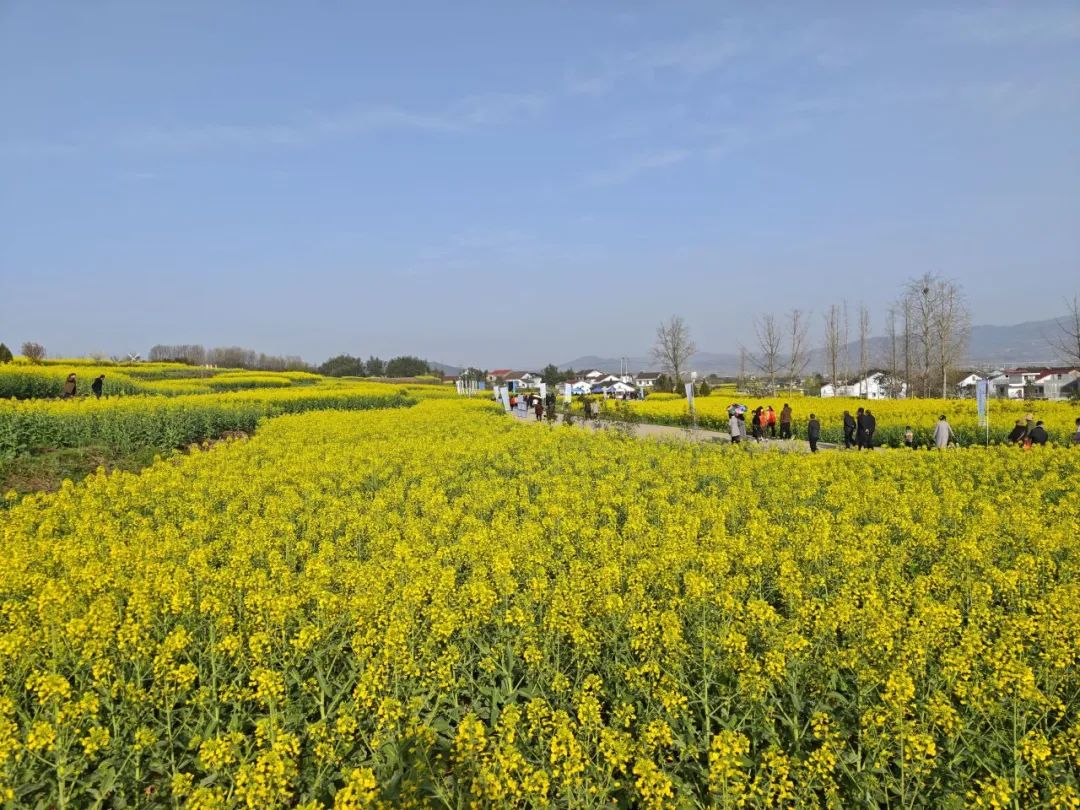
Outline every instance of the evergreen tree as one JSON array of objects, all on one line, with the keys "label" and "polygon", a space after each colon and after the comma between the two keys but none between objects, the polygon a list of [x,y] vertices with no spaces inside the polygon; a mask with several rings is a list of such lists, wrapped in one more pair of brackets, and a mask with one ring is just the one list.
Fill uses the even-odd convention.
[{"label": "evergreen tree", "polygon": [[0,363],[10,363],[13,359],[13,355],[9,348],[4,343],[0,342]]}]

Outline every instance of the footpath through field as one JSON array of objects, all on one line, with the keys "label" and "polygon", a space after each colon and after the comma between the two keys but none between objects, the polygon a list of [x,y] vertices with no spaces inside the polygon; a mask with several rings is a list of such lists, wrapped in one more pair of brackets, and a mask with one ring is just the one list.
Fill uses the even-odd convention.
[{"label": "footpath through field", "polygon": [[[633,428],[634,435],[640,437],[669,440],[679,440],[706,443],[730,443],[730,433],[699,428],[694,429],[683,427],[645,423],[634,423]],[[807,441],[799,439],[782,440],[774,439],[763,439],[761,445],[792,451],[808,450],[809,446]],[[586,420],[577,417],[571,426],[582,427],[596,431],[616,431],[615,423],[607,420]],[[550,424],[546,418],[542,423],[536,421],[533,414],[529,413],[527,418],[520,416],[515,412],[510,415],[519,421],[537,424]],[[819,449],[838,449],[836,444],[818,442]],[[559,425],[564,422],[561,414],[556,418]],[[745,444],[758,444],[749,438]]]}]

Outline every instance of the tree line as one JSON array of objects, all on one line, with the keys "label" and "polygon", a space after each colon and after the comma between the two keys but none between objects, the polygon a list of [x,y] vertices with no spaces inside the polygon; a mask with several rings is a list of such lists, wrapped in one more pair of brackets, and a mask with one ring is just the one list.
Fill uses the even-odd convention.
[{"label": "tree line", "polygon": [[[871,342],[871,312],[860,302],[855,317],[855,341],[852,337],[851,314],[846,300],[830,305],[823,314],[824,379],[835,386],[848,381],[855,372],[861,381],[875,368],[884,372],[886,389],[892,397],[899,395],[906,383],[909,395],[949,397],[950,386],[966,356],[971,327],[971,313],[961,286],[956,282],[932,273],[927,273],[904,282],[899,297],[889,306],[885,320],[886,342],[884,351],[874,351]],[[769,389],[774,390],[779,376],[794,385],[802,379],[810,360],[807,338],[810,330],[810,314],[794,308],[780,321],[772,313],[755,317],[755,344],[749,349],[743,348],[744,355],[767,380]],[[855,358],[849,348],[854,344]]]},{"label": "tree line", "polygon": [[330,358],[316,369],[322,375],[340,377],[348,376],[365,377],[393,377],[442,376],[440,372],[433,369],[428,361],[410,355],[398,356],[386,361],[374,356],[369,357],[366,361],[359,357],[355,357],[348,354],[342,354]]},{"label": "tree line", "polygon": [[312,367],[300,357],[291,355],[284,356],[268,355],[254,350],[236,346],[213,347],[208,349],[198,344],[180,344],[174,345],[158,344],[151,348],[148,357],[149,362],[171,362],[202,366],[206,365],[229,368],[272,371],[311,371]]},{"label": "tree line", "polygon": [[[846,300],[830,305],[822,315],[823,381],[839,386],[856,374],[861,381],[873,370],[884,371],[886,392],[898,397],[906,383],[908,396],[948,397],[965,360],[971,331],[971,310],[959,283],[931,272],[907,280],[886,312],[883,348],[873,350],[871,311],[860,302],[853,317]],[[813,353],[808,342],[813,320],[810,312],[796,308],[779,317],[772,313],[756,315],[752,343],[739,346],[740,357],[739,384],[744,387],[755,371],[768,391],[775,391],[779,384],[798,385],[803,381]],[[697,349],[684,318],[673,316],[658,326],[652,355],[678,391],[684,375]],[[1080,366],[1080,296],[1066,301],[1067,315],[1057,320],[1055,333],[1046,342],[1063,364]]]}]

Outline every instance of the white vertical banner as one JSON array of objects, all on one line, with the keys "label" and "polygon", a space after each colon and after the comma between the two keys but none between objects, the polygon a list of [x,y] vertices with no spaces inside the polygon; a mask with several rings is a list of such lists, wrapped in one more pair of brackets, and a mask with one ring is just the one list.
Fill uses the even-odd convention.
[{"label": "white vertical banner", "polygon": [[564,400],[568,405],[572,400],[572,387],[570,383],[566,383],[564,386]]},{"label": "white vertical banner", "polygon": [[509,413],[511,409],[509,393],[508,389],[505,387],[499,388],[500,392],[501,398],[505,411]]},{"label": "white vertical banner", "polygon": [[455,382],[456,388],[458,395],[462,395],[464,392],[464,387],[463,383],[461,379],[457,379]]},{"label": "white vertical banner", "polygon": [[690,382],[685,384],[685,388],[687,401],[689,407],[692,411],[694,408],[694,382]]},{"label": "white vertical banner", "polygon": [[987,405],[988,388],[989,384],[988,380],[977,380],[975,387],[976,398],[978,418],[980,427],[986,427],[988,422]]},{"label": "white vertical banner", "polygon": [[542,400],[546,400],[547,384],[542,381],[539,385],[539,395]]}]

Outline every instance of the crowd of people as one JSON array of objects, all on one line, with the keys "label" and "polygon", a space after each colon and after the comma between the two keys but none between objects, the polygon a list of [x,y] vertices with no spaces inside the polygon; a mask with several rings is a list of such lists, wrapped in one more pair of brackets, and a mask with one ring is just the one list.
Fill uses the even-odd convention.
[{"label": "crowd of people", "polygon": [[[1024,419],[1017,419],[1015,425],[1007,438],[1009,443],[1028,448],[1034,445],[1045,445],[1049,439],[1042,420],[1034,421],[1034,414],[1028,413]],[[1080,444],[1080,417],[1076,421],[1076,430],[1073,434],[1072,439],[1074,444]]]},{"label": "crowd of people", "polygon": [[[752,437],[757,442],[770,438],[790,439],[794,437],[793,426],[793,412],[789,404],[785,403],[778,415],[772,405],[758,407],[751,411],[749,434],[747,429],[746,408],[736,403],[728,407],[728,423],[730,439],[733,444],[738,444]],[[821,432],[821,425],[815,414],[811,413],[807,425],[807,438],[811,452],[817,453]]]},{"label": "crowd of people", "polygon": [[530,413],[534,415],[536,421],[542,421],[546,410],[554,414],[556,406],[556,395],[549,391],[546,398],[546,403],[538,394],[532,393],[524,394],[510,393],[509,398],[511,412],[515,413],[519,418],[527,418]]},{"label": "crowd of people", "polygon": [[[779,439],[789,439],[793,437],[791,405],[785,403],[778,416],[772,406],[760,406],[751,411],[749,432],[747,426],[747,410],[743,405],[733,404],[728,408],[728,427],[732,443],[736,444],[752,438],[758,443],[767,438],[777,438],[777,428],[779,424]],[[854,415],[845,409],[842,416],[844,449],[873,449],[877,422],[870,408],[859,407]],[[1027,448],[1047,444],[1049,437],[1042,420],[1036,421],[1030,412],[1025,419],[1019,419],[1006,440],[1010,443]],[[957,436],[943,413],[933,428],[932,447],[945,450],[950,444],[957,444]],[[811,452],[816,452],[821,433],[821,426],[816,414],[811,413],[807,425],[807,437]],[[919,445],[911,425],[905,425],[904,446],[913,449]],[[1074,444],[1080,445],[1080,417],[1071,438]]]},{"label": "crowd of people", "polygon": [[[62,393],[62,398],[67,399],[76,396],[77,392],[77,378],[75,373],[69,373],[63,386]],[[91,393],[97,398],[102,397],[105,374],[100,374],[95,378],[91,384]]]}]

